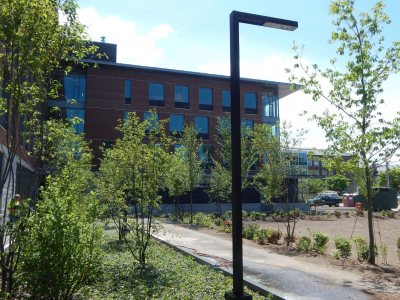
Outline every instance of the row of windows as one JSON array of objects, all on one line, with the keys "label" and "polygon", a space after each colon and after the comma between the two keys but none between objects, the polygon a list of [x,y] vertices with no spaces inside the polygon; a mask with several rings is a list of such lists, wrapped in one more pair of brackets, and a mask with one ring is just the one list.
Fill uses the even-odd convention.
[{"label": "row of windows", "polygon": [[[194,116],[194,124],[195,128],[198,133],[199,137],[209,139],[209,116]],[[172,132],[180,133],[184,132],[185,118],[184,114],[170,114],[169,123],[169,130],[172,134]],[[254,127],[254,120],[244,119],[242,122],[242,126],[246,128],[253,129]],[[144,112],[144,120],[147,120],[152,117],[152,112]],[[154,122],[157,122],[159,118],[157,113],[156,115],[155,113]],[[128,112],[124,112],[124,119],[126,119],[128,115]]]},{"label": "row of windows", "polygon": [[[149,83],[149,97],[150,105],[155,106],[164,106],[165,94],[165,85],[162,83]],[[175,107],[180,108],[189,108],[189,87],[186,85],[174,85],[174,97]],[[213,110],[214,101],[213,98],[213,88],[201,87],[199,89],[199,109],[204,110]],[[257,94],[254,92],[246,92],[244,95],[244,107],[246,113],[255,114],[258,112],[257,105]],[[230,111],[231,107],[231,95],[229,90],[222,90],[222,103],[224,111]],[[131,104],[132,98],[132,84],[131,80],[125,80],[125,104]]]}]

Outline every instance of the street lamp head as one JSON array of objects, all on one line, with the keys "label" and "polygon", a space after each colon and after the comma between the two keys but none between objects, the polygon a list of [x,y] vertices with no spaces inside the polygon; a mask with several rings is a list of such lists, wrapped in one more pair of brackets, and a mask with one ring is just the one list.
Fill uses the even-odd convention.
[{"label": "street lamp head", "polygon": [[248,24],[268,27],[276,29],[280,29],[284,30],[293,31],[298,28],[298,22],[289,20],[276,18],[265,16],[247,13],[236,11],[232,11],[231,16],[235,22]]},{"label": "street lamp head", "polygon": [[294,31],[295,30],[298,28],[297,22],[294,22],[290,21],[288,22],[295,23],[297,24],[291,24],[275,23],[270,21],[266,21],[262,26],[267,27],[284,30],[290,31]]}]

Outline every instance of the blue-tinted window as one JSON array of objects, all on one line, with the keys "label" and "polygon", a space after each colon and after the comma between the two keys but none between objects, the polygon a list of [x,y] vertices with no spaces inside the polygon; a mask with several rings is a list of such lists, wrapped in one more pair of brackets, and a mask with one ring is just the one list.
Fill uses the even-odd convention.
[{"label": "blue-tinted window", "polygon": [[209,131],[208,128],[208,117],[206,116],[195,116],[194,120],[195,122],[195,128],[199,135],[200,136],[206,138],[208,138]]},{"label": "blue-tinted window", "polygon": [[222,93],[222,101],[223,111],[230,111],[231,107],[231,94],[229,90],[223,90]]},{"label": "blue-tinted window", "polygon": [[84,128],[85,110],[83,109],[66,109],[67,119],[70,120],[76,117],[80,118],[81,120],[79,123],[75,124],[73,124],[73,127],[76,133],[80,134],[80,133],[84,132]]},{"label": "blue-tinted window", "polygon": [[301,152],[299,154],[299,165],[305,165],[305,167],[308,163],[307,162],[308,158],[307,153]]},{"label": "blue-tinted window", "polygon": [[[156,127],[158,123],[159,118],[158,113],[152,114],[154,113],[148,112],[144,112],[144,121],[151,119],[148,129],[149,130],[150,130]],[[154,114],[154,118],[153,116]]]},{"label": "blue-tinted window", "polygon": [[244,95],[244,104],[245,112],[248,113],[257,113],[257,94],[254,92],[246,92]]},{"label": "blue-tinted window", "polygon": [[149,93],[150,105],[156,105],[163,106],[164,104],[164,84],[160,83],[150,83],[149,86]]},{"label": "blue-tinted window", "polygon": [[208,110],[212,110],[213,108],[213,90],[210,88],[199,88],[199,103],[200,109]]},{"label": "blue-tinted window", "polygon": [[199,148],[198,153],[200,161],[204,164],[208,164],[212,162],[213,146],[211,145],[206,144],[202,144]]},{"label": "blue-tinted window", "polygon": [[124,111],[123,119],[126,120],[128,119],[129,111]]},{"label": "blue-tinted window", "polygon": [[132,89],[131,84],[131,80],[125,80],[124,91],[124,98],[125,104],[130,104],[131,102],[131,91],[132,93],[131,87]]},{"label": "blue-tinted window", "polygon": [[184,85],[175,85],[175,102],[179,102],[188,103],[189,101],[189,90],[188,86]]},{"label": "blue-tinted window", "polygon": [[86,93],[86,78],[81,76],[69,75],[64,77],[64,91],[65,99],[68,101],[75,101],[79,103],[85,103]]},{"label": "blue-tinted window", "polygon": [[242,120],[242,127],[248,129],[253,129],[254,127],[254,121],[249,119],[246,119]]},{"label": "blue-tinted window", "polygon": [[182,114],[171,114],[170,117],[170,132],[177,132],[179,133],[184,131],[184,115]]}]

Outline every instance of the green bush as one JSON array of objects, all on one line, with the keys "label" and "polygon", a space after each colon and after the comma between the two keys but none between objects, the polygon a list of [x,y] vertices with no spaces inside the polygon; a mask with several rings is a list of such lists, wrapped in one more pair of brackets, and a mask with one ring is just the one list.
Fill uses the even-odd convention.
[{"label": "green bush", "polygon": [[96,278],[102,261],[100,245],[101,241],[102,230],[97,221],[100,211],[96,195],[88,190],[91,186],[93,174],[90,170],[90,160],[81,161],[71,161],[62,171],[60,175],[49,177],[47,187],[42,193],[43,200],[37,204],[35,213],[29,221],[28,228],[29,233],[26,237],[24,242],[26,249],[25,254],[21,259],[21,279],[32,299],[71,299],[76,292],[85,284]]},{"label": "green bush", "polygon": [[248,217],[248,215],[247,211],[242,211],[242,218],[244,219]]},{"label": "green bush", "polygon": [[334,249],[332,252],[332,256],[336,259],[340,259],[340,253],[338,249]]},{"label": "green bush", "polygon": [[215,228],[215,223],[214,221],[215,217],[211,214],[206,214],[202,212],[199,212],[193,215],[193,224],[203,227],[210,228]]},{"label": "green bush", "polygon": [[334,213],[337,218],[340,218],[341,216],[341,211],[339,210],[335,210]]},{"label": "green bush", "polygon": [[297,250],[308,253],[309,252],[311,251],[312,247],[312,243],[311,238],[310,238],[306,236],[301,236],[299,240],[298,241],[296,246]]},{"label": "green bush", "polygon": [[255,241],[259,244],[265,244],[268,240],[268,238],[271,234],[271,230],[267,228],[265,229],[261,229],[255,233],[254,237],[254,241]]},{"label": "green bush", "polygon": [[250,240],[253,240],[257,231],[259,231],[259,225],[257,224],[251,224],[247,226],[243,229],[243,237]]},{"label": "green bush", "polygon": [[329,239],[327,235],[321,232],[317,232],[313,234],[314,243],[313,241],[313,250],[318,253],[320,254],[324,254],[326,252],[327,246]]},{"label": "green bush", "polygon": [[[365,238],[358,236],[357,236],[353,238],[353,241],[356,246],[356,248],[358,260],[362,261],[368,259],[369,253],[369,246],[367,241]],[[378,253],[378,248],[375,244],[374,250],[375,248],[375,254],[377,257]]]},{"label": "green bush", "polygon": [[278,244],[278,243],[282,236],[282,232],[279,230],[275,229],[271,229],[270,232],[270,234],[267,239],[268,242],[274,244]]},{"label": "green bush", "polygon": [[388,218],[395,218],[395,212],[391,210],[388,210],[387,213]]},{"label": "green bush", "polygon": [[227,220],[231,220],[232,218],[232,211],[230,210],[226,211],[225,211],[222,216],[222,217],[225,221]]},{"label": "green bush", "polygon": [[349,218],[350,216],[350,212],[346,211],[344,213],[345,217]]},{"label": "green bush", "polygon": [[397,242],[397,249],[400,250],[400,237],[398,237]]},{"label": "green bush", "polygon": [[351,245],[350,240],[348,240],[342,237],[336,237],[334,241],[336,249],[337,249],[340,256],[340,257],[345,258],[349,257],[351,254]]},{"label": "green bush", "polygon": [[264,213],[256,211],[251,211],[249,217],[250,215],[250,218],[254,221],[258,220],[262,220],[267,216]]}]

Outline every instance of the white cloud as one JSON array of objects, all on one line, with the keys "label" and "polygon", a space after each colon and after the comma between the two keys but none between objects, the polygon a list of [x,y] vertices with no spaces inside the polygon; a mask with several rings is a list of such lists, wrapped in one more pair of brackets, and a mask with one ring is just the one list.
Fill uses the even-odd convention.
[{"label": "white cloud", "polygon": [[150,31],[144,34],[139,34],[136,24],[132,21],[124,20],[117,16],[103,16],[98,13],[94,7],[87,7],[79,9],[79,17],[82,23],[87,26],[87,32],[94,41],[99,41],[102,36],[106,36],[106,42],[117,44],[117,56],[118,62],[123,63],[155,66],[164,55],[163,49],[157,46],[157,42],[161,39],[166,39],[170,34],[174,32],[173,28],[169,25],[163,24],[153,27]]}]

